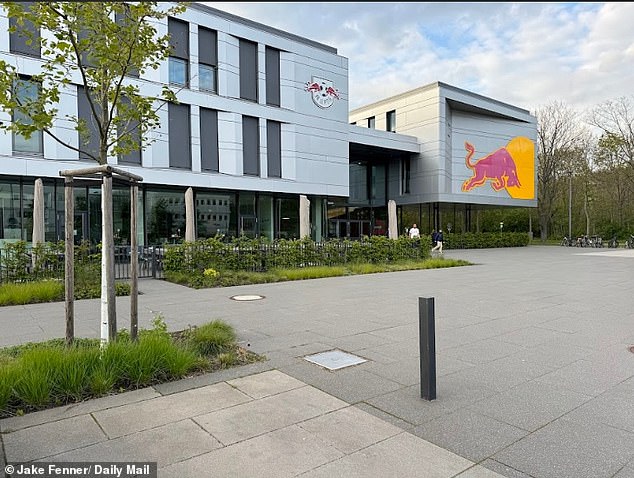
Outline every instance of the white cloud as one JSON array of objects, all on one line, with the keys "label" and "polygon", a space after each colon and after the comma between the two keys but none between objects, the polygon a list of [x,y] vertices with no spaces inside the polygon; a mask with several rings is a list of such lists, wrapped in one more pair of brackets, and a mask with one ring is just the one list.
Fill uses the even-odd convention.
[{"label": "white cloud", "polygon": [[242,16],[337,48],[340,55],[349,59],[350,109],[436,81],[440,81],[533,111],[553,101],[560,101],[580,111],[614,98],[631,94],[634,81],[634,29],[630,27],[634,12],[634,3],[363,3],[208,3],[212,7]]}]

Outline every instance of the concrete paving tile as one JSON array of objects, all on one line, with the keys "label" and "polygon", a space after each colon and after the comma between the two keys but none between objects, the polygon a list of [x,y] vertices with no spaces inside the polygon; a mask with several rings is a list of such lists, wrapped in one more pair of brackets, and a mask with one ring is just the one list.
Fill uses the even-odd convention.
[{"label": "concrete paving tile", "polygon": [[504,478],[504,476],[493,471],[478,465],[474,466],[456,476],[455,478]]},{"label": "concrete paving tile", "polygon": [[292,347],[314,343],[324,343],[324,336],[310,331],[301,331],[296,333],[278,333],[275,337],[251,342],[251,347],[254,352],[261,354],[265,354],[268,352],[285,349]]},{"label": "concrete paving tile", "polygon": [[43,424],[9,433],[3,435],[4,448],[7,462],[21,462],[42,459],[53,455],[83,447],[96,443],[104,441],[108,439],[90,415],[83,415],[66,419]]},{"label": "concrete paving tile", "polygon": [[355,407],[346,407],[297,424],[303,429],[319,437],[325,442],[330,443],[345,454],[349,454],[371,445],[402,432],[401,429]]},{"label": "concrete paving tile", "polygon": [[304,386],[304,383],[277,370],[273,370],[265,372],[231,380],[226,383],[236,388],[247,395],[255,399],[258,399]]},{"label": "concrete paving tile", "polygon": [[322,367],[303,360],[302,363],[289,366],[280,367],[281,371],[332,395],[351,404],[360,402],[402,388],[403,386],[391,380],[376,375],[362,369],[367,363],[334,371],[330,371]]},{"label": "concrete paving tile", "polygon": [[615,363],[611,364],[593,361],[581,360],[574,363],[542,376],[536,379],[537,381],[549,383],[580,393],[593,396],[597,396],[603,393],[610,388],[634,376],[634,367],[628,364]]},{"label": "concrete paving tile", "polygon": [[485,468],[493,471],[507,478],[535,478],[532,476],[530,476],[506,465],[492,459],[486,459],[479,464]]},{"label": "concrete paving tile", "polygon": [[560,418],[496,454],[493,459],[537,478],[610,478],[634,457],[634,434],[598,424],[580,424]]},{"label": "concrete paving tile", "polygon": [[549,366],[519,359],[514,356],[509,356],[490,362],[459,371],[451,375],[452,378],[458,380],[462,378],[465,382],[476,382],[495,391],[500,392],[511,388],[551,372],[553,369]]},{"label": "concrete paving tile", "polygon": [[366,369],[367,371],[396,382],[405,386],[411,386],[420,383],[420,362],[419,358],[412,358],[408,357],[398,362],[387,364],[383,364],[374,362],[367,364]]},{"label": "concrete paving tile", "polygon": [[342,453],[329,444],[297,426],[294,425],[189,459],[161,469],[160,474],[161,478],[203,477],[208,476],[215,470],[221,470],[223,478],[235,477],[280,478],[293,477],[341,457]]},{"label": "concrete paving tile", "polygon": [[203,415],[193,418],[198,424],[225,445],[232,444],[318,416],[346,406],[346,403],[333,397],[310,386],[304,386],[258,400]]},{"label": "concrete paving tile", "polygon": [[251,401],[251,398],[223,382],[207,386],[145,401],[97,412],[93,416],[110,438],[114,438],[136,432],[149,429],[224,408]]},{"label": "concrete paving tile", "polygon": [[513,443],[527,434],[525,430],[520,429],[469,410],[460,410],[449,415],[445,415],[416,427],[412,433],[439,446],[471,460],[478,462],[491,456],[496,452]]},{"label": "concrete paving tile", "polygon": [[514,354],[514,357],[519,359],[550,366],[554,368],[562,368],[579,360],[587,358],[589,353],[588,349],[575,346],[566,346],[552,342],[554,343],[543,344],[529,348]]},{"label": "concrete paving tile", "polygon": [[470,406],[469,409],[503,422],[528,431],[534,431],[571,411],[592,399],[592,397],[565,390],[542,382],[530,381],[494,396],[486,398]]},{"label": "concrete paving tile", "polygon": [[169,424],[89,446],[69,452],[50,457],[50,461],[63,462],[92,461],[132,462],[139,461],[157,462],[159,468],[197,456],[222,447],[220,443],[191,420],[187,419],[179,422]]},{"label": "concrete paving tile", "polygon": [[421,397],[420,390],[420,386],[408,387],[367,400],[366,402],[372,406],[392,416],[402,420],[410,424],[417,425],[434,419],[450,412],[443,404],[440,400],[427,401]]},{"label": "concrete paving tile", "polygon": [[500,341],[511,343],[526,347],[533,347],[549,341],[556,341],[560,338],[566,335],[565,333],[546,329],[539,327],[527,327],[522,329],[517,330],[500,335],[495,338]]},{"label": "concrete paving tile", "polygon": [[632,404],[633,390],[629,385],[613,387],[604,393],[567,414],[564,419],[586,424],[596,422],[611,426],[615,428],[634,433],[634,408]]},{"label": "concrete paving tile", "polygon": [[413,478],[417,477],[434,478],[450,478],[471,467],[473,463],[465,459],[410,434],[406,432],[402,433],[340,459],[327,464],[305,474],[302,478],[324,478],[341,477],[352,478],[383,477],[394,477]]},{"label": "concrete paving tile", "polygon": [[373,332],[365,332],[337,338],[332,340],[332,343],[335,347],[352,352],[376,346],[384,345],[386,341],[385,337],[379,337]]},{"label": "concrete paving tile", "polygon": [[375,407],[367,403],[362,403],[354,404],[353,406],[378,418],[385,422],[389,423],[401,429],[402,430],[409,431],[414,428],[414,425],[399,418]]},{"label": "concrete paving tile", "polygon": [[628,466],[623,468],[612,478],[634,478],[634,467],[630,467]]},{"label": "concrete paving tile", "polygon": [[180,380],[156,385],[153,387],[162,395],[167,395],[202,387],[237,378],[242,377],[272,369],[273,365],[268,361],[263,361],[217,371]]},{"label": "concrete paving tile", "polygon": [[525,348],[519,345],[508,343],[493,339],[487,339],[476,342],[444,350],[443,354],[468,363],[481,364],[493,361],[522,351]]},{"label": "concrete paving tile", "polygon": [[20,417],[11,417],[6,419],[0,420],[0,431],[5,433],[30,427],[37,425],[107,409],[159,397],[160,395],[156,390],[151,387],[99,398],[73,404],[66,405],[28,414]]}]

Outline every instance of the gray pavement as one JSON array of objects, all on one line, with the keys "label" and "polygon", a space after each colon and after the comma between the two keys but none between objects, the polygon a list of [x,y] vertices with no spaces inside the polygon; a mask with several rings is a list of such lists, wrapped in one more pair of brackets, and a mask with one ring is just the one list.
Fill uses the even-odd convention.
[{"label": "gray pavement", "polygon": [[[445,251],[445,256],[468,259],[474,266],[358,276],[196,291],[160,281],[141,281],[140,322],[146,328],[159,312],[172,330],[221,318],[235,327],[244,346],[267,356],[268,361],[155,387],[0,421],[2,461],[158,461],[159,476],[306,476],[513,478],[634,478],[634,355],[628,349],[634,342],[634,250],[585,249],[537,246],[525,248]],[[0,346],[64,336],[63,303],[0,308]],[[436,298],[437,399],[429,402],[420,398],[418,315],[418,297]],[[362,364],[331,371],[304,360],[304,356],[337,348],[368,360]],[[76,302],[77,335],[97,337],[99,329],[99,301]],[[117,301],[120,328],[127,326],[129,300]],[[263,300],[237,303],[229,297],[240,294],[262,294]]]}]

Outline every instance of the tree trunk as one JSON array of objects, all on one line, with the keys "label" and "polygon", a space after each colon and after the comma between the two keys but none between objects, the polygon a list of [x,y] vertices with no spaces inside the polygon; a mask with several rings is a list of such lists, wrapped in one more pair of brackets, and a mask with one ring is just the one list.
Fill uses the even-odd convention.
[{"label": "tree trunk", "polygon": [[67,176],[65,179],[65,273],[65,305],[66,327],[66,345],[70,346],[74,340],[74,208],[73,179]]},{"label": "tree trunk", "polygon": [[104,175],[102,181],[102,250],[101,273],[101,339],[102,345],[116,338],[117,329],[116,320],[116,298],[114,280],[114,255],[113,232],[112,201],[112,175]]}]

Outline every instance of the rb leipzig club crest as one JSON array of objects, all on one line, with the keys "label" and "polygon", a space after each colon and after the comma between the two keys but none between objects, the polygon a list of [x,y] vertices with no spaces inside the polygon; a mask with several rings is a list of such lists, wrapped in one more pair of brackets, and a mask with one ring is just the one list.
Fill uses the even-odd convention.
[{"label": "rb leipzig club crest", "polygon": [[334,86],[334,83],[329,80],[317,77],[312,77],[312,80],[307,82],[304,89],[311,93],[313,102],[319,107],[325,109],[333,105],[335,99],[340,99],[339,92]]}]

